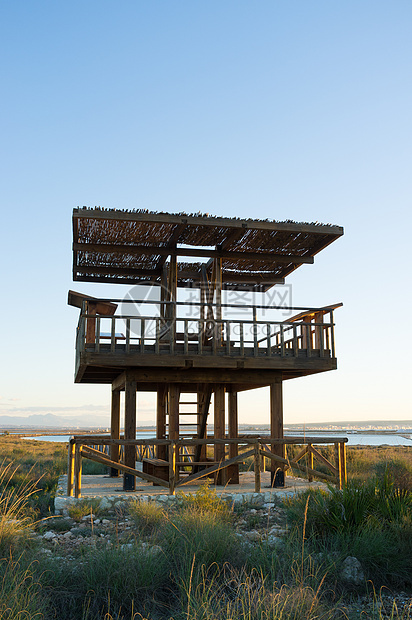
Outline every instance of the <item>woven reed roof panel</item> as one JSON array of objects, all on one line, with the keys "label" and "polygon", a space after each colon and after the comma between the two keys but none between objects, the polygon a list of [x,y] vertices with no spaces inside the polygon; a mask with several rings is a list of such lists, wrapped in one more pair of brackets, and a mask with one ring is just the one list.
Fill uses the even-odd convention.
[{"label": "woven reed roof panel", "polygon": [[[270,281],[280,281],[303,262],[313,262],[313,256],[344,233],[342,227],[323,224],[212,217],[205,215],[154,213],[143,211],[130,211],[78,208],[73,211],[73,280],[134,283],[145,282],[160,283],[161,271],[168,260],[168,254],[175,252],[178,256],[178,286],[196,285],[202,277],[202,264],[210,257],[206,267],[210,276],[213,258],[222,257],[223,280],[224,286],[249,287],[254,277],[259,285],[263,280],[271,286]],[[204,262],[188,261],[181,246],[192,249],[192,253],[200,251]]]}]

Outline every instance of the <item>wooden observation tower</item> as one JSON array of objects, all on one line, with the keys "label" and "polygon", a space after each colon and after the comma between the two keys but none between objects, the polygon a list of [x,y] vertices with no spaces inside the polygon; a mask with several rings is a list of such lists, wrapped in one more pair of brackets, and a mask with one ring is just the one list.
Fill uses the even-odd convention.
[{"label": "wooden observation tower", "polygon": [[[167,479],[171,445],[175,451],[173,466],[177,482],[185,477],[195,479],[212,470],[216,484],[238,483],[238,394],[244,391],[270,386],[268,450],[278,457],[278,463],[272,460],[272,484],[282,485],[284,480],[282,461],[284,454],[283,431],[282,385],[285,380],[336,369],[333,311],[339,304],[316,308],[285,308],[267,300],[288,275],[301,265],[313,263],[315,255],[343,234],[343,228],[331,225],[267,221],[194,215],[78,208],[73,211],[73,277],[74,281],[115,283],[133,286],[133,299],[99,299],[69,291],[69,304],[81,308],[76,341],[75,383],[112,384],[110,463],[120,465],[111,469],[113,477],[123,468],[123,490],[134,490],[136,478],[136,422],[139,418],[137,393],[151,391],[157,392],[156,433],[156,454],[145,462],[142,475],[146,480]],[[124,391],[124,437],[120,435],[120,391]],[[178,441],[192,438],[191,452],[184,452]],[[124,447],[124,456],[120,457],[120,445]]]}]

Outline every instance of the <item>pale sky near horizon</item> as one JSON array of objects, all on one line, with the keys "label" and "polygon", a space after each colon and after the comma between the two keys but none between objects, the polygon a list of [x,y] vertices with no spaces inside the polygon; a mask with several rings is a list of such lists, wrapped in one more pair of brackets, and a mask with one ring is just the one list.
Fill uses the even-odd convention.
[{"label": "pale sky near horizon", "polygon": [[[412,419],[410,385],[411,229],[412,109],[412,5],[409,1],[281,2],[276,0],[192,2],[188,1],[59,2],[0,2],[1,166],[0,201],[2,213],[0,415],[51,413],[69,416],[108,415],[110,387],[73,384],[76,309],[66,306],[68,288],[103,297],[124,297],[128,287],[71,282],[71,209],[82,205],[176,212],[206,212],[217,215],[331,223],[345,226],[345,235],[315,257],[315,264],[300,267],[289,279],[294,306],[319,306],[344,301],[344,306],[335,312],[338,371],[285,382],[284,397],[285,423],[354,420]],[[240,401],[241,422],[268,422],[268,395],[263,391],[247,394]],[[151,396],[141,396],[139,418],[142,425],[154,417]]]}]

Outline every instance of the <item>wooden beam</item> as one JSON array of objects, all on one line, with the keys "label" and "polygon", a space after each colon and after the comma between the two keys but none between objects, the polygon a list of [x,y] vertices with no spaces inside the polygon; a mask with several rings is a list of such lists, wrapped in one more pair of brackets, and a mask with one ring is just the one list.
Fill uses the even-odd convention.
[{"label": "wooden beam", "polygon": [[117,210],[106,211],[92,210],[81,208],[77,208],[73,210],[73,219],[83,218],[89,220],[103,220],[126,221],[142,222],[164,224],[181,224],[198,226],[219,227],[223,227],[248,230],[249,229],[309,233],[323,235],[331,235],[342,236],[344,231],[342,227],[333,225],[284,222],[233,219],[231,218],[179,215],[163,213],[146,213],[128,212]]},{"label": "wooden beam", "polygon": [[214,465],[205,469],[200,472],[191,475],[186,478],[182,479],[176,486],[181,486],[186,484],[190,484],[193,481],[209,475],[229,466],[233,464],[238,463],[245,461],[248,457],[253,455],[256,450],[252,449],[237,456],[231,459],[224,461],[223,460],[216,465]]},{"label": "wooden beam", "polygon": [[112,383],[112,391],[116,391],[124,389],[126,381],[126,372],[122,372]]},{"label": "wooden beam", "polygon": [[73,250],[80,251],[103,253],[121,253],[139,256],[143,255],[154,256],[162,256],[161,262],[156,265],[156,271],[163,265],[168,256],[173,256],[199,258],[219,258],[225,260],[249,260],[271,262],[281,264],[313,264],[315,259],[311,256],[291,255],[269,252],[230,251],[194,248],[178,248],[174,244],[166,246],[131,245],[117,244],[93,243],[73,243]]},{"label": "wooden beam", "polygon": [[121,463],[116,463],[107,458],[100,452],[89,447],[85,447],[83,450],[84,457],[103,464],[109,467],[116,468],[120,471],[123,471],[127,475],[134,477],[132,478],[138,477],[161,486],[168,487],[168,483],[164,480],[136,469],[127,466]]}]

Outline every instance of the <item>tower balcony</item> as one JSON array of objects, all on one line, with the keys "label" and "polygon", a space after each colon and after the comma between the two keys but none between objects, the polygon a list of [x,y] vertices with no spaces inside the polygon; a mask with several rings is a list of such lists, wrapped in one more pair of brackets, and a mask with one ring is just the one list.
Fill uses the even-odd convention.
[{"label": "tower balcony", "polygon": [[106,300],[83,301],[77,329],[75,381],[79,383],[112,383],[118,375],[126,369],[186,369],[191,381],[202,380],[202,372],[207,373],[206,369],[248,371],[254,374],[266,371],[281,371],[284,379],[336,369],[336,364],[333,311],[342,304],[318,308],[280,308],[285,311],[300,311],[286,320],[274,320],[270,318],[279,308],[269,306],[201,303],[128,300],[132,313],[112,314],[120,300]]}]

